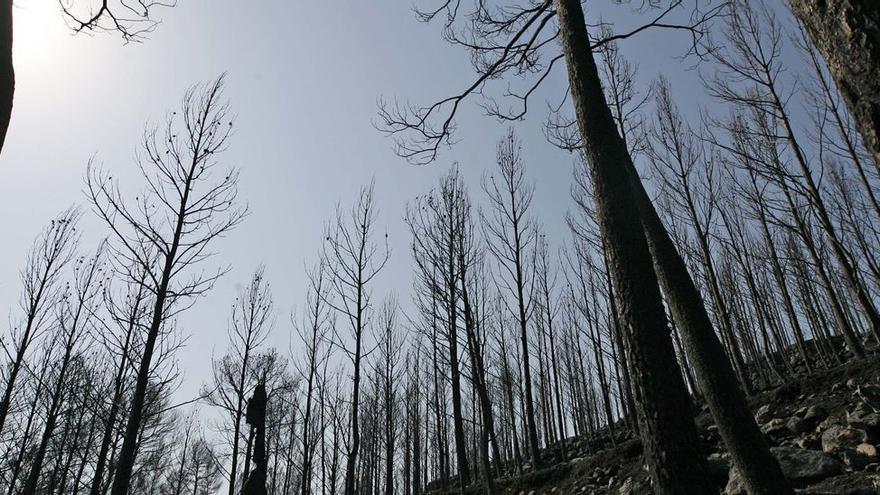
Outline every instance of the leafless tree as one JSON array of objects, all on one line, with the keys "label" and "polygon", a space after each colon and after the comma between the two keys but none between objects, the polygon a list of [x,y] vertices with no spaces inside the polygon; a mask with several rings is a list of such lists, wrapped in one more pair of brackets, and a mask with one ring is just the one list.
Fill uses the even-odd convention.
[{"label": "leafless tree", "polygon": [[23,291],[20,303],[23,315],[21,321],[12,330],[10,339],[3,342],[4,352],[9,360],[8,370],[3,378],[3,396],[0,400],[0,433],[2,433],[10,409],[17,380],[23,368],[27,352],[36,339],[54,322],[52,309],[61,296],[60,282],[62,278],[64,268],[73,260],[79,237],[76,226],[81,215],[78,209],[72,208],[63,212],[46,227],[34,243],[21,276]]},{"label": "leafless tree", "polygon": [[336,216],[327,227],[321,258],[327,269],[330,287],[325,300],[348,324],[348,339],[335,327],[332,339],[335,348],[340,349],[352,363],[352,377],[348,442],[347,446],[344,495],[353,495],[356,491],[355,471],[360,447],[360,423],[359,418],[362,362],[365,352],[364,341],[370,316],[371,284],[387,263],[390,255],[387,242],[377,243],[375,237],[377,211],[374,196],[374,183],[361,189],[356,202],[348,212],[337,206]]},{"label": "leafless tree", "polygon": [[125,266],[138,266],[148,273],[148,289],[155,299],[132,396],[131,407],[111,493],[117,495],[127,494],[138,447],[138,435],[144,419],[144,408],[152,360],[163,325],[193,304],[196,297],[207,292],[225,270],[213,272],[194,272],[193,268],[211,257],[210,245],[240,223],[246,214],[246,209],[236,205],[237,172],[217,173],[217,156],[226,149],[232,128],[228,107],[222,96],[223,76],[211,83],[191,88],[185,94],[180,113],[171,112],[161,132],[156,126],[146,130],[137,163],[146,186],[132,201],[109,174],[92,165],[87,175],[86,192],[94,210],[112,232],[112,251]]},{"label": "leafless tree", "polygon": [[315,420],[315,408],[321,406],[315,394],[321,388],[321,369],[325,367],[329,356],[330,348],[327,344],[327,340],[335,325],[335,320],[326,301],[329,284],[325,265],[321,262],[307,274],[310,286],[307,298],[307,309],[303,323],[294,325],[296,333],[301,341],[304,354],[300,363],[295,365],[300,375],[305,382],[305,401],[302,412],[301,453],[300,494],[307,495],[311,494],[314,472],[313,463],[317,445],[324,432]]},{"label": "leafless tree", "polygon": [[228,473],[229,495],[236,493],[239,485],[239,462],[241,455],[240,445],[243,435],[246,402],[257,383],[258,377],[255,372],[254,362],[261,347],[268,337],[274,322],[274,306],[270,287],[265,275],[265,268],[261,266],[256,270],[247,286],[241,290],[233,303],[228,332],[229,340],[229,348],[222,357],[213,360],[213,381],[204,387],[203,395],[209,404],[220,409],[225,417],[219,428],[227,436],[226,440],[229,445],[230,467]]},{"label": "leafless tree", "polygon": [[500,285],[511,294],[513,301],[510,307],[519,328],[519,338],[522,354],[523,384],[526,415],[526,431],[530,458],[535,469],[541,468],[532,383],[529,344],[529,327],[534,308],[533,302],[535,287],[535,252],[538,233],[535,222],[529,211],[534,193],[534,185],[526,177],[521,145],[511,128],[497,146],[497,169],[488,176],[484,176],[482,186],[489,200],[489,211],[481,211],[481,224],[489,251],[498,263]]}]

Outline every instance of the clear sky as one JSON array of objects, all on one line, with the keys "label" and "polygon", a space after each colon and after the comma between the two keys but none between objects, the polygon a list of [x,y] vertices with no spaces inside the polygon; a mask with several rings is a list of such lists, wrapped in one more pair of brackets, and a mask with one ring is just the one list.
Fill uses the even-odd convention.
[{"label": "clear sky", "polygon": [[[236,287],[246,282],[256,266],[265,262],[279,312],[271,343],[286,352],[291,338],[290,312],[304,302],[304,266],[316,261],[324,225],[339,200],[348,205],[359,187],[375,177],[381,224],[388,232],[393,259],[376,285],[376,299],[393,289],[405,304],[411,284],[409,235],[401,218],[407,201],[430,188],[453,161],[460,162],[473,196],[480,197],[479,176],[494,163],[495,141],[505,133],[505,125],[483,116],[474,104],[466,104],[457,123],[460,142],[453,150],[444,150],[435,166],[411,167],[392,153],[392,142],[373,128],[377,98],[396,96],[423,104],[461,89],[473,78],[467,54],[442,42],[438,28],[416,22],[409,1],[375,0],[295,1],[181,0],[176,8],[157,11],[163,23],[144,42],[126,45],[115,34],[72,35],[65,25],[55,0],[18,0],[15,10],[15,57],[17,84],[12,123],[0,163],[0,310],[15,318],[20,287],[18,274],[33,238],[52,216],[73,203],[83,204],[83,172],[92,155],[126,185],[137,185],[132,156],[145,123],[161,121],[166,111],[175,109],[186,87],[228,71],[227,95],[238,118],[230,149],[220,160],[241,170],[240,200],[248,202],[252,214],[239,228],[213,246],[219,254],[209,265],[232,264],[232,271],[218,282],[214,290],[179,320],[189,344],[178,355],[186,377],[178,395],[182,400],[196,393],[200,384],[209,377],[211,353],[225,350],[227,321]],[[562,64],[533,103],[533,113],[516,127],[524,143],[529,174],[537,181],[534,211],[556,246],[568,237],[563,217],[569,206],[572,156],[548,145],[541,131],[548,99],[557,99],[564,89],[565,75]],[[680,104],[692,110],[704,98],[697,76],[677,59],[686,40],[674,33],[647,32],[624,43],[622,52],[639,65],[642,88],[662,71],[670,80]],[[632,26],[629,5],[598,1],[604,17]],[[90,213],[84,220],[84,248],[90,249],[103,233]]]}]

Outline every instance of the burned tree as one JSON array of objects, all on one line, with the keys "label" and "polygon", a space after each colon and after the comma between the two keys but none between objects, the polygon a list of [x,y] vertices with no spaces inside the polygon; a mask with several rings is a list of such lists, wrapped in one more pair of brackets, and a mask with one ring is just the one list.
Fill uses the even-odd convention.
[{"label": "burned tree", "polygon": [[191,88],[186,92],[180,113],[169,114],[163,129],[147,128],[141,150],[137,155],[137,164],[146,185],[145,190],[130,201],[110,174],[90,165],[86,183],[86,191],[94,211],[112,232],[111,249],[124,266],[138,266],[148,273],[148,285],[155,298],[139,363],[125,432],[111,493],[117,495],[127,494],[138,449],[138,436],[143,423],[151,366],[163,326],[175,316],[192,305],[196,297],[207,292],[225,270],[207,273],[192,271],[192,267],[211,257],[208,247],[242,221],[247,211],[236,205],[237,175],[234,171],[218,174],[216,157],[226,149],[232,126],[222,94],[223,80],[222,76],[212,83]]},{"label": "burned tree", "polygon": [[494,173],[483,178],[483,189],[489,199],[489,211],[481,213],[481,224],[489,251],[496,260],[502,284],[512,295],[514,302],[510,305],[519,329],[519,340],[522,356],[523,383],[526,421],[526,431],[529,453],[534,469],[541,469],[531,373],[528,327],[533,310],[535,278],[535,254],[538,233],[534,219],[528,215],[534,192],[534,186],[525,177],[521,145],[511,129],[497,146],[497,168]]},{"label": "burned tree", "polygon": [[221,428],[228,436],[231,464],[229,470],[229,494],[233,495],[237,490],[239,474],[240,447],[247,399],[257,384],[258,377],[255,372],[255,362],[259,359],[258,350],[266,340],[272,327],[274,316],[273,302],[270,287],[265,278],[264,267],[258,267],[246,288],[241,291],[234,301],[228,331],[230,348],[224,356],[213,360],[213,383],[209,385],[203,393],[208,403],[221,409],[227,417]]},{"label": "burned tree", "polygon": [[[568,68],[571,99],[595,191],[599,224],[607,249],[617,307],[628,346],[642,426],[641,432],[656,488],[662,493],[671,493],[684,482],[694,490],[709,489],[701,455],[693,447],[696,438],[686,391],[679,375],[666,372],[677,365],[654,271],[655,266],[668,266],[661,276],[666,294],[688,318],[680,322],[695,334],[693,350],[708,353],[699,358],[711,376],[722,352],[692,281],[663,228],[638,181],[628,151],[619,134],[605,98],[591,48],[610,40],[627,38],[650,27],[677,28],[692,34],[695,42],[703,36],[706,23],[719,11],[696,12],[684,23],[667,22],[667,17],[681,2],[674,2],[644,26],[597,41],[589,37],[580,2],[559,0],[496,8],[478,2],[470,15],[472,30],[456,31],[456,17],[464,14],[459,2],[446,2],[436,9],[420,13],[425,21],[445,15],[445,38],[472,51],[477,79],[461,93],[425,107],[381,105],[380,121],[387,132],[404,136],[396,142],[398,154],[420,164],[433,160],[442,144],[449,144],[456,110],[467,97],[484,93],[487,82],[514,73],[534,77],[527,90],[520,93],[507,92],[517,106],[507,112],[490,99],[486,110],[504,120],[524,117],[529,97],[558,62],[564,59]],[[789,491],[768,450],[758,442],[759,462],[743,456],[734,456],[737,466],[745,465],[752,488]],[[729,397],[737,412],[731,423],[742,423],[752,439],[760,436],[741,394]],[[721,378],[707,377],[707,386],[731,386],[722,369]],[[542,58],[558,37],[562,39],[562,53]],[[726,442],[736,442],[739,429],[723,429]],[[671,247],[671,251],[648,250],[647,231],[653,247]],[[719,401],[712,404],[716,417],[723,414]],[[644,233],[641,218],[650,213]],[[716,388],[720,397],[725,395],[724,389]],[[661,262],[651,264],[652,255]]]},{"label": "burned tree", "polygon": [[371,283],[384,267],[390,255],[386,241],[382,247],[374,241],[377,213],[374,197],[374,184],[361,189],[356,203],[348,213],[338,206],[335,217],[327,227],[321,259],[327,269],[329,288],[327,294],[320,296],[348,323],[350,340],[342,337],[334,326],[332,340],[334,347],[343,351],[352,364],[352,383],[349,424],[349,440],[346,461],[344,495],[354,495],[356,491],[356,470],[360,444],[360,402],[362,361],[365,353],[364,340],[370,315]]},{"label": "burned tree", "polygon": [[0,433],[2,433],[9,413],[18,377],[25,363],[26,354],[37,337],[43,333],[51,322],[51,309],[61,295],[59,284],[65,267],[74,257],[79,235],[76,229],[81,213],[75,209],[68,209],[52,220],[50,226],[45,228],[35,242],[21,274],[23,292],[20,304],[23,312],[22,320],[12,331],[12,342],[3,342],[11,359],[3,384],[4,389],[0,405]]},{"label": "burned tree", "polygon": [[880,70],[880,4],[871,0],[790,0],[790,6],[803,24],[813,42],[822,54],[829,69],[855,121],[866,146],[870,151],[875,163],[880,163],[880,85],[877,75]]}]

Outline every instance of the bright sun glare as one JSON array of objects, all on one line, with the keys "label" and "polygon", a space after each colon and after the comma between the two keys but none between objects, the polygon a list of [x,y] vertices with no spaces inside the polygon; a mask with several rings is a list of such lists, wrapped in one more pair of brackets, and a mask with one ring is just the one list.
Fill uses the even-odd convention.
[{"label": "bright sun glare", "polygon": [[57,50],[60,39],[66,36],[65,28],[57,2],[53,0],[28,0],[14,3],[13,15],[14,29],[13,54],[17,68],[40,66],[47,64],[50,57],[54,58],[58,56]]}]

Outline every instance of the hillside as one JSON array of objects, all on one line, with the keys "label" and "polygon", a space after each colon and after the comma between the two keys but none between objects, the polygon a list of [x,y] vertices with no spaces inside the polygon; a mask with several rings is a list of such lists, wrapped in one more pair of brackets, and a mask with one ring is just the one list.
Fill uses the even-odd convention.
[{"label": "hillside", "polygon": [[[878,451],[880,440],[880,361],[875,356],[814,374],[762,392],[749,398],[758,422],[786,474],[801,494],[845,494],[854,495],[880,493],[880,457]],[[587,494],[651,494],[650,482],[642,463],[640,441],[627,432],[618,432],[613,445],[607,433],[602,437],[569,439],[569,449],[575,449],[574,458],[560,463],[556,449],[544,450],[545,459],[553,463],[550,468],[518,477],[509,476],[498,480],[499,491],[527,495],[582,493]],[[703,406],[696,420],[712,472],[716,478],[720,493],[731,495],[745,494],[738,482],[707,408]],[[467,488],[464,493],[484,493],[481,484]]]}]

